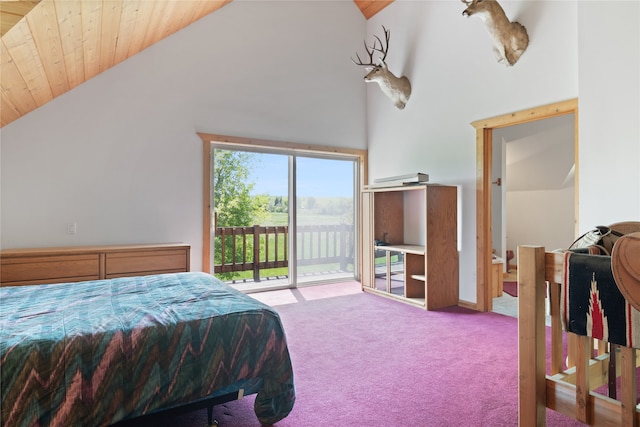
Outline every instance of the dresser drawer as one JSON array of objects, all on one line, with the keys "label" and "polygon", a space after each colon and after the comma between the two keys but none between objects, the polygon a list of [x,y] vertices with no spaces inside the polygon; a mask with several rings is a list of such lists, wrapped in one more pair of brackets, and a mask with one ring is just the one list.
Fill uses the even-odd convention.
[{"label": "dresser drawer", "polygon": [[139,275],[145,275],[189,271],[188,251],[181,249],[167,250],[140,251],[121,253],[107,253],[105,260],[105,272],[106,278]]},{"label": "dresser drawer", "polygon": [[37,256],[10,258],[2,258],[1,265],[2,285],[9,286],[35,284],[74,282],[88,280],[96,280],[100,278],[100,260],[98,254],[80,254],[78,255],[43,256]]}]

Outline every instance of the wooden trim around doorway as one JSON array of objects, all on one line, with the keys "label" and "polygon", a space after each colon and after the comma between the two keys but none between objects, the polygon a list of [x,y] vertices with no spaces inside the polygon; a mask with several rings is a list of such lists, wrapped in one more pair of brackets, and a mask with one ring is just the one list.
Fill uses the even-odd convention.
[{"label": "wooden trim around doorway", "polygon": [[545,119],[568,114],[574,114],[575,193],[574,200],[576,218],[575,223],[576,231],[578,227],[578,120],[578,98],[568,100],[477,121],[470,123],[476,130],[477,193],[476,198],[477,264],[476,309],[480,311],[490,311],[492,307],[491,284],[492,242],[491,215],[491,206],[492,134],[494,129]]}]

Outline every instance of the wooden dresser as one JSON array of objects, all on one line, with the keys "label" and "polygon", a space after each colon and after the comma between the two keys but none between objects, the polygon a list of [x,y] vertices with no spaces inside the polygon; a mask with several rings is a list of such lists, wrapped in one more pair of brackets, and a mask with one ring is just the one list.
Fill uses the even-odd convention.
[{"label": "wooden dresser", "polygon": [[86,246],[22,249],[9,249],[0,251],[0,286],[9,286],[73,282],[121,277],[190,271],[190,245],[179,243],[161,244]]}]

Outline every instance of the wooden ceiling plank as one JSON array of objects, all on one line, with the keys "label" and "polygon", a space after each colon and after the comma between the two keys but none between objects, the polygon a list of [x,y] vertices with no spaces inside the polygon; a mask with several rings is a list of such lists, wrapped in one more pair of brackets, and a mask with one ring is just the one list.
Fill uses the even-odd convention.
[{"label": "wooden ceiling plank", "polygon": [[70,88],[74,88],[85,81],[83,39],[81,11],[81,0],[56,0],[55,3],[61,42],[67,74],[67,80]]},{"label": "wooden ceiling plank", "polygon": [[166,31],[167,35],[173,34],[189,24],[198,3],[196,2],[186,0],[177,0],[175,4],[171,19],[167,21]]},{"label": "wooden ceiling plank", "polygon": [[173,13],[175,2],[164,2],[154,2],[154,7],[150,17],[149,24],[146,31],[142,45],[142,49],[145,49],[160,40],[166,36],[167,24]]},{"label": "wooden ceiling plank", "polygon": [[26,20],[21,20],[8,32],[1,38],[9,54],[38,106],[43,105],[53,99],[53,94],[37,49]]},{"label": "wooden ceiling plank", "polygon": [[153,43],[161,40],[174,33],[179,29],[175,27],[181,19],[181,16],[184,12],[184,8],[181,4],[181,1],[174,1],[172,2],[168,2],[163,13],[158,16],[159,27],[158,38]]},{"label": "wooden ceiling plank", "polygon": [[39,0],[35,1],[13,0],[0,0],[0,12],[12,15],[17,16],[23,17],[34,7],[41,1]]},{"label": "wooden ceiling plank", "polygon": [[0,1],[0,36],[3,36],[14,26],[34,7],[40,2],[38,1]]},{"label": "wooden ceiling plank", "polygon": [[9,14],[2,11],[0,14],[0,36],[2,36],[14,26],[18,22],[22,19],[22,16]]},{"label": "wooden ceiling plank", "polygon": [[70,89],[67,79],[67,75],[62,48],[55,7],[53,1],[43,1],[38,4],[26,17],[32,35],[47,76],[54,98],[66,92]]},{"label": "wooden ceiling plank", "polygon": [[111,0],[103,3],[100,41],[101,43],[101,61],[100,72],[104,71],[112,67],[115,62],[116,47],[119,34],[122,9],[122,0],[115,1]]},{"label": "wooden ceiling plank", "polygon": [[194,22],[207,15],[219,9],[225,5],[231,2],[233,0],[217,0],[215,1],[206,1],[198,3],[198,7],[194,15],[189,22],[189,24]]},{"label": "wooden ceiling plank", "polygon": [[365,10],[372,2],[372,0],[354,0],[355,5],[356,5],[366,19],[370,19],[366,15]]},{"label": "wooden ceiling plank", "polygon": [[114,60],[114,64],[118,64],[128,58],[131,44],[134,35],[137,17],[137,11],[140,5],[140,1],[129,0],[124,2],[123,2],[116,46]]},{"label": "wooden ceiling plank", "polygon": [[22,114],[15,109],[13,103],[5,97],[4,92],[0,90],[0,126],[4,127],[6,125],[20,118]]},{"label": "wooden ceiling plank", "polygon": [[[28,89],[27,85],[14,61],[10,54],[3,40],[0,44],[0,67],[3,71],[0,74],[0,91],[5,99],[6,98],[8,104],[7,106],[8,110],[7,115],[11,115],[11,110],[16,111],[21,116],[39,107]],[[4,109],[0,112],[4,118]]]},{"label": "wooden ceiling plank", "polygon": [[84,70],[85,80],[90,79],[101,72],[101,44],[100,40],[101,34],[101,26],[103,1],[81,1],[81,8],[82,32],[82,40],[84,64]]},{"label": "wooden ceiling plank", "polygon": [[144,0],[146,1],[140,1],[139,6],[135,12],[135,26],[129,47],[128,58],[140,52],[143,48],[143,42],[150,20],[150,16],[156,2]]},{"label": "wooden ceiling plank", "polygon": [[393,0],[354,0],[355,3],[364,15],[366,19],[369,19],[383,9],[393,2]]},{"label": "wooden ceiling plank", "polygon": [[192,23],[195,15],[200,8],[202,3],[206,2],[200,2],[184,1],[180,1],[181,5],[180,6],[181,10],[180,17],[180,21],[175,22],[174,25],[175,29],[174,32],[178,31]]},{"label": "wooden ceiling plank", "polygon": [[175,0],[172,11],[166,9],[164,16],[158,24],[160,28],[164,28],[164,31],[158,35],[154,43],[184,28],[203,17],[231,2],[233,0],[211,0],[195,2],[190,0]]}]

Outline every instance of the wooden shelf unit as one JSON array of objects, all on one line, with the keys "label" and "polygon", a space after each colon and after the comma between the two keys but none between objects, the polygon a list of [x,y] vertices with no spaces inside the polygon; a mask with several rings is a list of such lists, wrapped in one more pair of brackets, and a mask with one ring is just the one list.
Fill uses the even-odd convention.
[{"label": "wooden shelf unit", "polygon": [[[457,187],[432,184],[421,184],[408,186],[364,188],[362,195],[362,284],[363,290],[379,294],[432,310],[459,304],[459,256],[457,248]],[[375,260],[386,257],[384,266]],[[397,285],[402,280],[402,293]]]},{"label": "wooden shelf unit", "polygon": [[0,286],[11,286],[73,282],[166,273],[185,272],[190,271],[190,245],[179,243],[161,244],[85,246],[44,248],[10,249],[0,251]]}]

